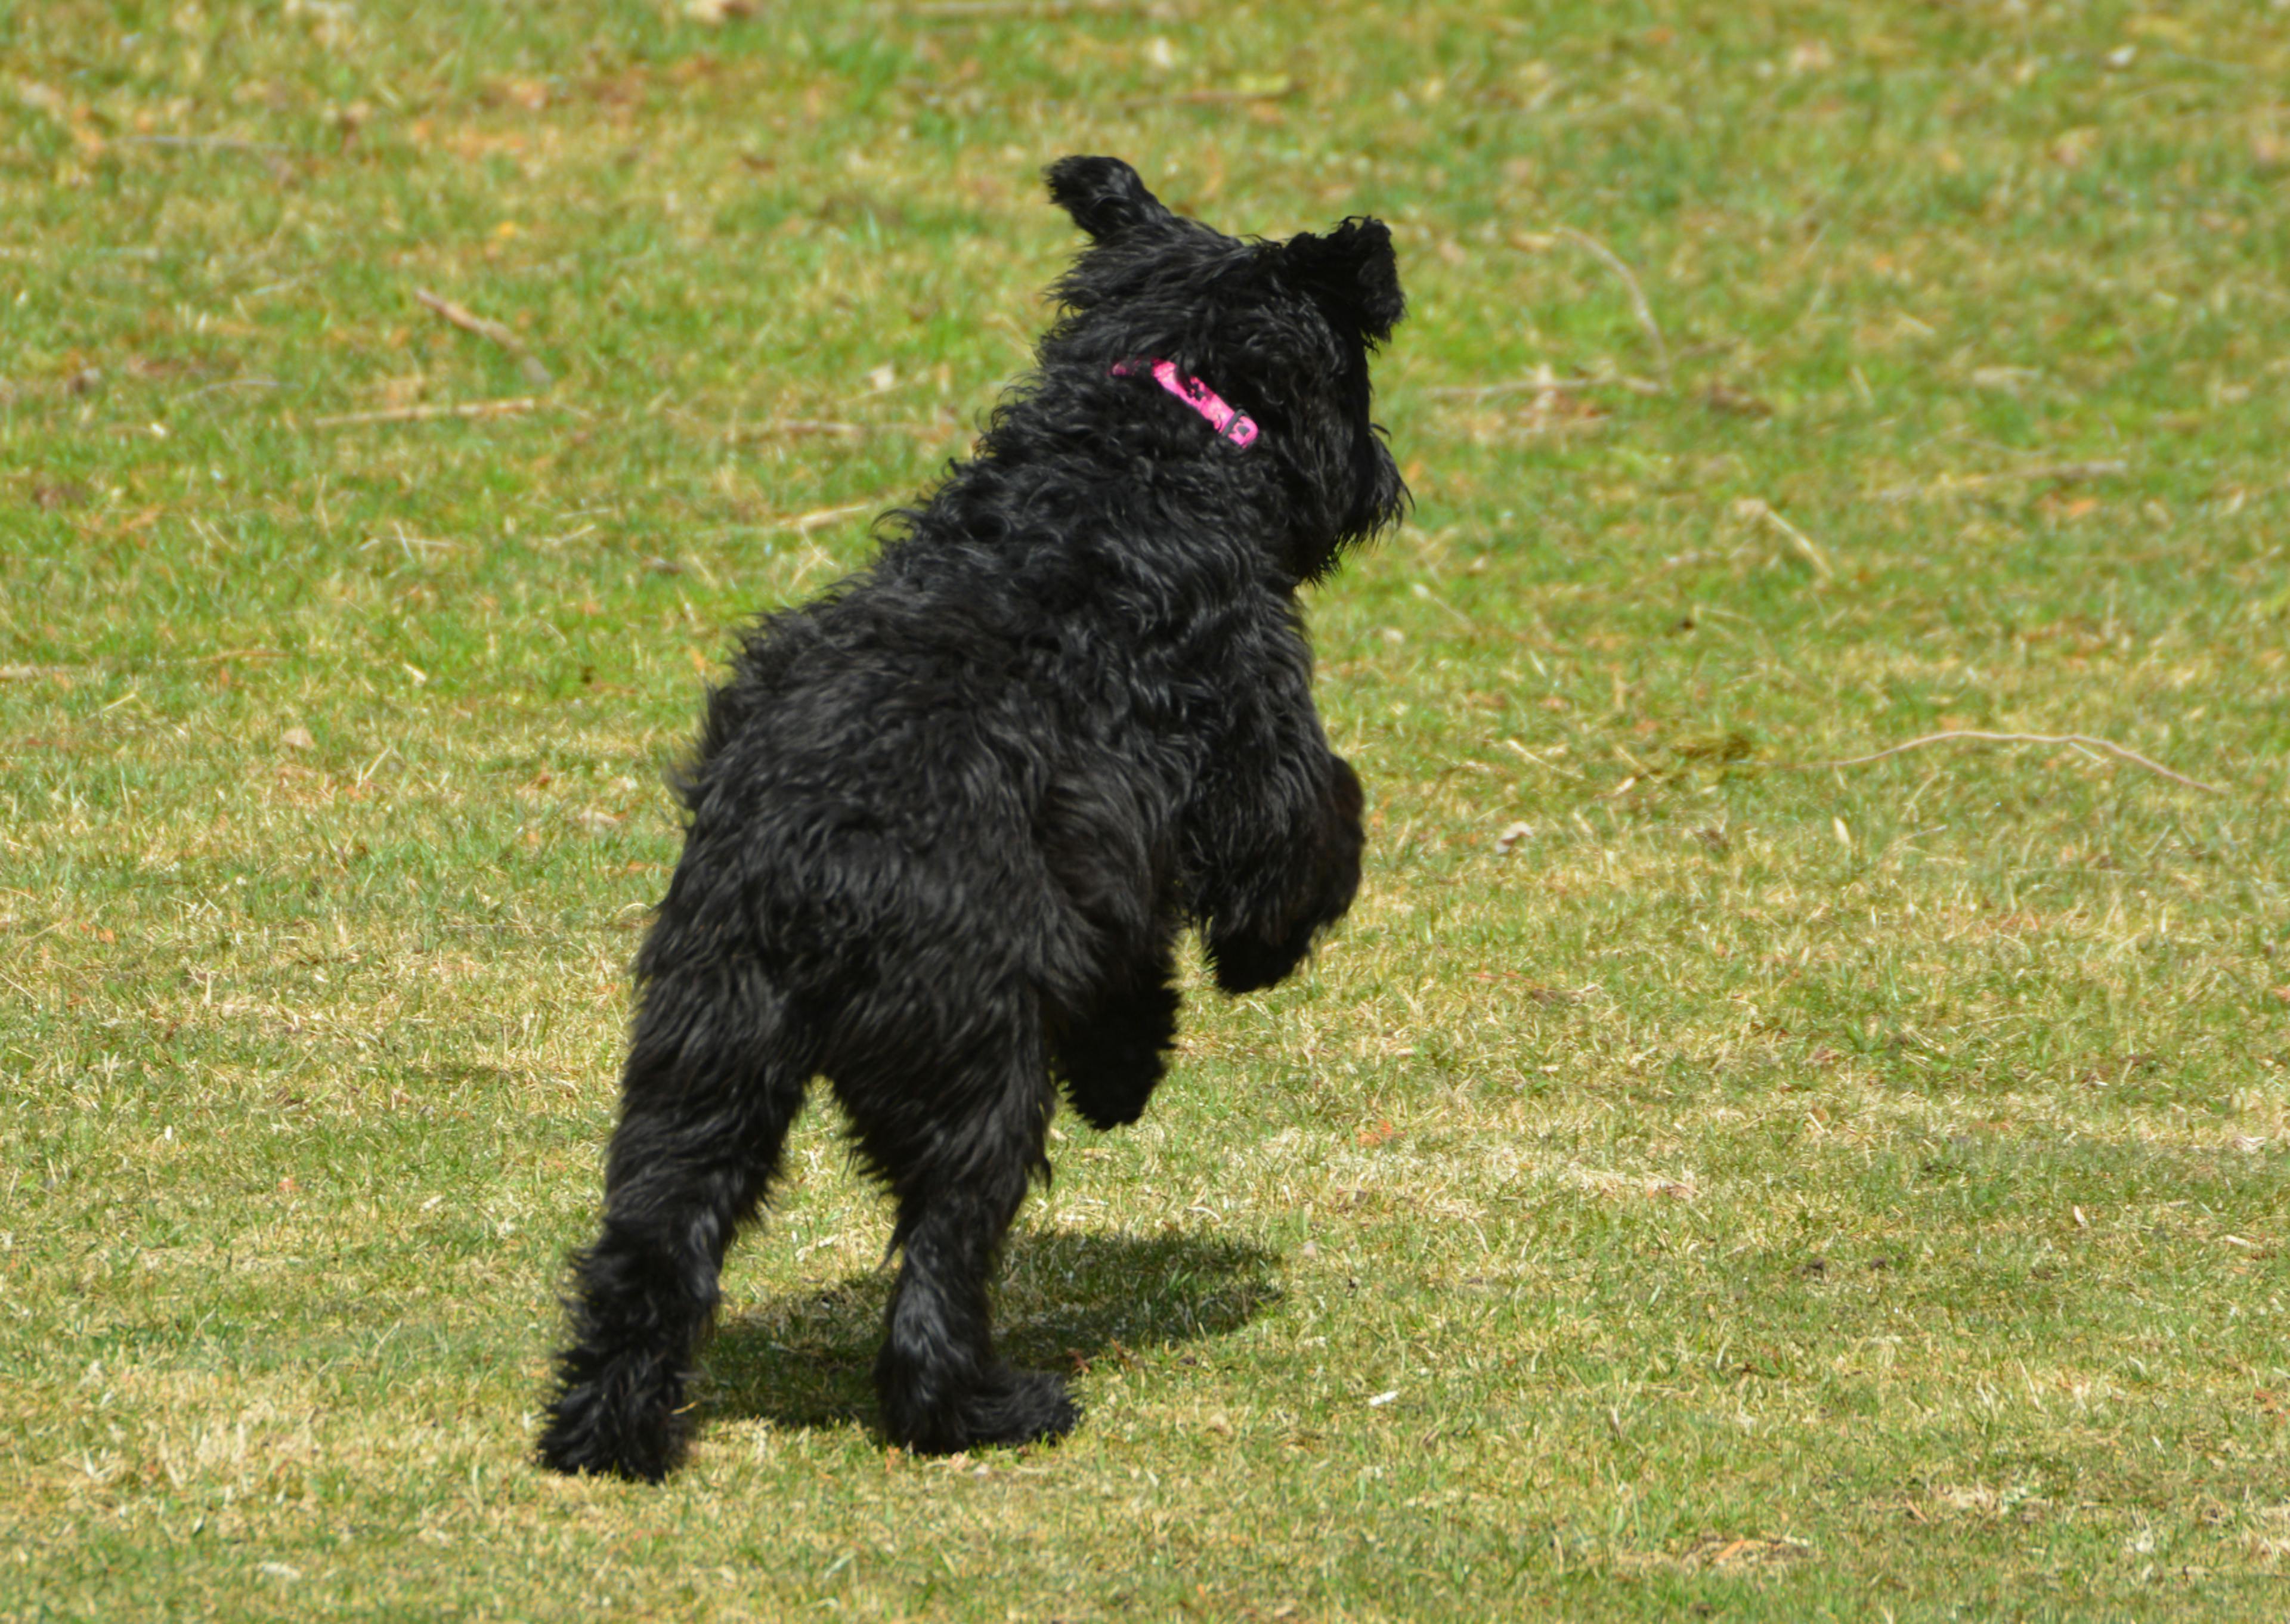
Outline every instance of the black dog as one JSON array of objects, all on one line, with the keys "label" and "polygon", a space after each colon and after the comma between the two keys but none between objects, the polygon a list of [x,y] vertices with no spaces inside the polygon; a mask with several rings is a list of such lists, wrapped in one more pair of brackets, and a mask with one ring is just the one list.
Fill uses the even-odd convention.
[{"label": "black dog", "polygon": [[1056,1436],[1078,1419],[1060,1380],[1001,1364],[990,1340],[987,1286],[1001,1239],[1045,1154],[1055,1082],[1096,1128],[1135,1121],[1162,1075],[1177,1017],[1173,941],[1197,924],[1220,988],[1234,995],[1279,981],[1349,905],[1359,876],[1361,788],[1317,717],[1296,591],[1400,513],[1407,492],[1370,415],[1369,356],[1404,312],[1389,230],[1366,218],[1281,243],[1237,241],[1169,212],[1119,160],[1069,156],[1046,172],[1050,194],[1093,240],[1054,291],[1065,312],[1039,346],[1037,372],[1000,405],[977,449],[885,544],[874,568],[750,632],[677,788],[691,816],[685,850],[635,968],[639,994],[599,1240],[575,1260],[574,1332],[539,1452],[549,1467],[659,1480],[680,1457],[685,1386],[730,1237],[762,1199],[811,1078],[826,1076],[846,1111],[857,1155],[894,1193],[902,1260],[876,1373],[889,1439],[925,1452]]}]

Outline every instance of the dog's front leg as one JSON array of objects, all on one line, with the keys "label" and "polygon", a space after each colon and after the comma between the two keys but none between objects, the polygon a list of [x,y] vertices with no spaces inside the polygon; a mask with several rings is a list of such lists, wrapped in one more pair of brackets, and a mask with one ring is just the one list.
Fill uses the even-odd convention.
[{"label": "dog's front leg", "polygon": [[1344,916],[1357,890],[1364,843],[1362,788],[1348,762],[1322,747],[1308,779],[1314,793],[1265,839],[1261,831],[1241,847],[1217,884],[1202,900],[1209,956],[1220,989],[1236,995],[1271,986],[1288,975],[1309,950],[1315,935]]},{"label": "dog's front leg", "polygon": [[1165,1073],[1167,1052],[1174,1042],[1181,996],[1173,983],[1174,968],[1171,944],[1164,940],[1106,987],[1093,1007],[1058,1035],[1054,1044],[1056,1066],[1073,1108],[1094,1128],[1102,1131],[1136,1122]]}]

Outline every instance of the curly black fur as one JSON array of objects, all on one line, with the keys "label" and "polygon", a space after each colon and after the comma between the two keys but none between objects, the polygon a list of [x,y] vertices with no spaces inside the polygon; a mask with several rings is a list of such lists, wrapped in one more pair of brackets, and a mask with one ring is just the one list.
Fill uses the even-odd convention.
[{"label": "curly black fur", "polygon": [[[1093,239],[1055,289],[1064,314],[1039,345],[1037,371],[998,408],[975,454],[901,523],[873,568],[749,632],[678,787],[691,816],[685,850],[635,969],[639,994],[598,1241],[575,1260],[573,1332],[539,1452],[549,1467],[659,1480],[679,1459],[690,1364],[715,1306],[724,1249],[764,1196],[811,1077],[826,1076],[847,1113],[858,1155],[894,1194],[902,1262],[876,1373],[890,1439],[930,1452],[1059,1436],[1078,1418],[1059,1380],[1008,1368],[994,1354],[986,1292],[999,1243],[1045,1154],[1054,1084],[1094,1127],[1134,1122],[1161,1077],[1177,1020],[1173,941],[1197,924],[1221,988],[1235,995],[1279,981],[1350,904],[1360,870],[1362,790],[1317,717],[1296,590],[1399,515],[1407,493],[1370,414],[1368,358],[1404,312],[1389,231],[1366,218],[1281,243],[1236,240],[1170,212],[1119,160],[1074,156],[1046,172],[1051,195]],[[1133,363],[1160,358],[1205,382],[1261,426],[1254,444],[1237,449]]]}]

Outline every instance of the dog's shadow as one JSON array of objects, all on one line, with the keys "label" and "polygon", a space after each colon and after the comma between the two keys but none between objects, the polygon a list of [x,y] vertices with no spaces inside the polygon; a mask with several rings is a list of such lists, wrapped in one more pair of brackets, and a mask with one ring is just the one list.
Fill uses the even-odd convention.
[{"label": "dog's shadow", "polygon": [[[1017,1365],[1071,1374],[1098,1359],[1229,1334],[1283,1300],[1272,1254],[1253,1245],[1179,1232],[1150,1236],[1047,1231],[1012,1236],[995,1300],[997,1350]],[[885,1268],[854,1275],[823,1291],[780,1297],[725,1313],[701,1364],[705,1372],[696,1395],[701,1420],[764,1420],[781,1428],[874,1427],[877,1404],[871,1380],[893,1272]]]}]

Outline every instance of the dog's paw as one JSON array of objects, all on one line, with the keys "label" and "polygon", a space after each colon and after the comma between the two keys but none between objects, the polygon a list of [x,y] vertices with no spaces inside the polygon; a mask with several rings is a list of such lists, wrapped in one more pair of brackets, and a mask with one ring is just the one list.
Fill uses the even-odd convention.
[{"label": "dog's paw", "polygon": [[1064,1071],[1064,1093],[1073,1108],[1092,1128],[1102,1132],[1133,1123],[1141,1116],[1162,1077],[1165,1060],[1160,1048],[1140,1044],[1124,1048],[1100,1044],[1088,1047],[1070,1045],[1061,1057]]},{"label": "dog's paw", "polygon": [[682,1460],[685,1444],[684,1427],[673,1404],[662,1404],[661,1393],[645,1393],[640,1385],[625,1380],[626,1372],[569,1387],[549,1407],[548,1422],[535,1447],[540,1464],[567,1476],[610,1476],[643,1483],[660,1484]]},{"label": "dog's paw", "polygon": [[1208,945],[1209,964],[1219,989],[1229,996],[1238,996],[1273,986],[1286,977],[1302,956],[1304,947],[1300,945],[1293,950],[1245,938],[1215,938]]},{"label": "dog's paw", "polygon": [[1069,1102],[1090,1128],[1101,1133],[1133,1124],[1142,1116],[1149,1096],[1145,1092],[1117,1098],[1099,1094],[1085,1094],[1069,1087],[1068,1092]]},{"label": "dog's paw", "polygon": [[1079,1422],[1080,1412],[1062,1379],[1047,1372],[1005,1370],[1006,1386],[973,1412],[974,1442],[981,1444],[1017,1444],[1055,1440],[1071,1431]]},{"label": "dog's paw", "polygon": [[1062,1379],[1051,1374],[1003,1366],[994,1370],[980,1386],[950,1403],[909,1412],[894,1396],[886,1396],[886,1428],[892,1441],[919,1454],[948,1454],[981,1446],[1008,1446],[1053,1441],[1073,1430],[1081,1415]]},{"label": "dog's paw", "polygon": [[536,1449],[537,1460],[546,1468],[568,1476],[616,1476],[636,1483],[660,1484],[682,1457],[680,1440],[629,1433],[612,1435],[583,1428],[576,1421],[567,1425],[554,1425],[543,1433]]}]

